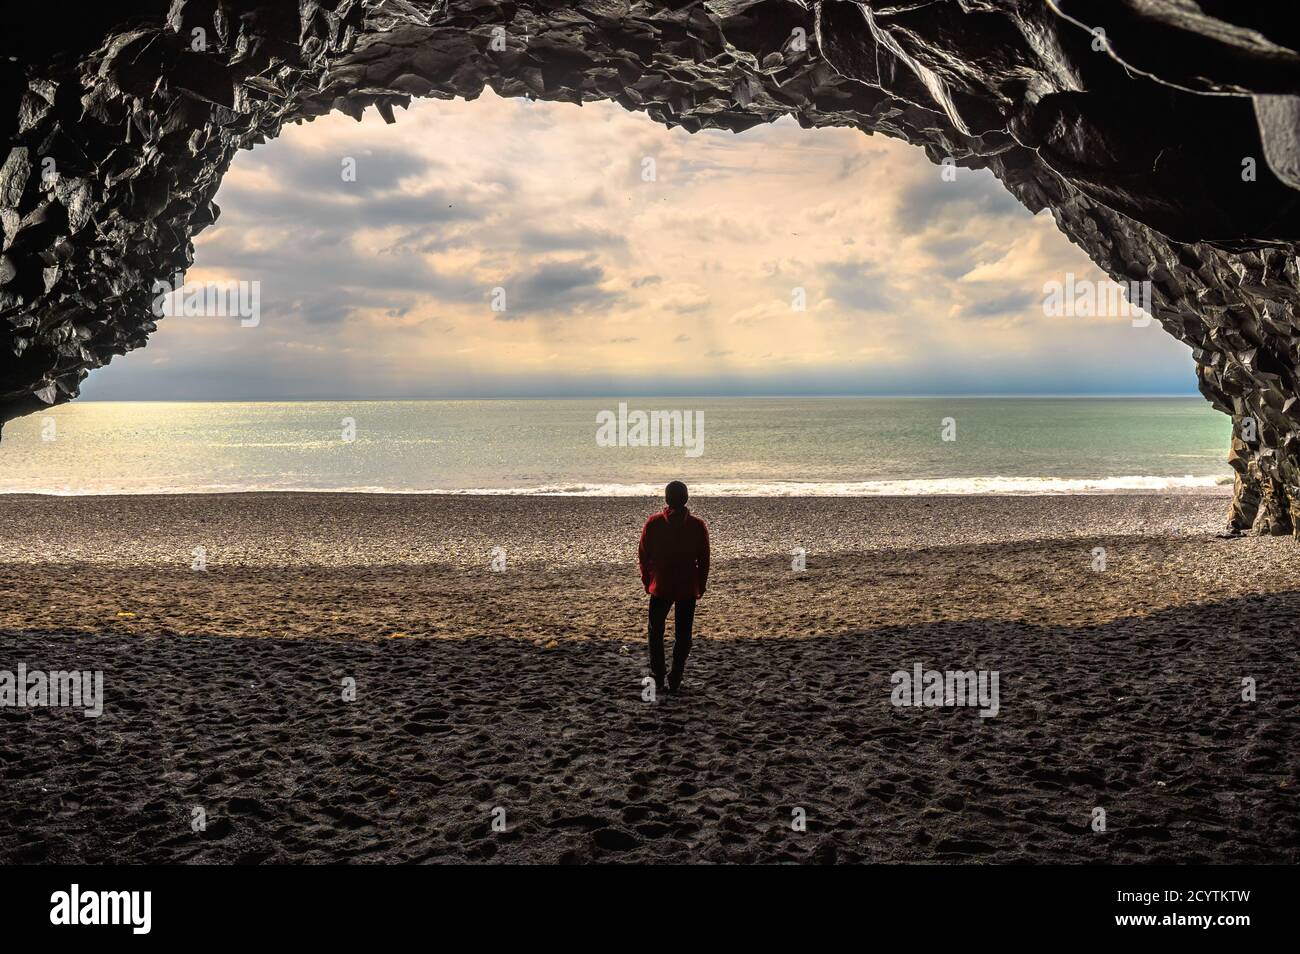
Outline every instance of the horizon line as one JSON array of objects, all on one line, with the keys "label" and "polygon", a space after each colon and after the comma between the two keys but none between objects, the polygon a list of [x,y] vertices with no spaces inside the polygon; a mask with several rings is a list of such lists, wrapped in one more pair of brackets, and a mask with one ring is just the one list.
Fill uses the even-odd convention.
[{"label": "horizon line", "polygon": [[870,393],[730,393],[708,394],[693,393],[551,394],[492,395],[421,397],[370,397],[324,396],[263,398],[193,398],[183,397],[161,398],[78,398],[62,404],[111,403],[225,403],[250,404],[311,403],[431,403],[449,401],[638,400],[643,399],[824,399],[937,400],[941,399],[1052,400],[1077,400],[1198,398],[1210,404],[1198,391],[1186,392],[1087,392],[1059,393],[1047,392],[979,393],[876,394]]}]

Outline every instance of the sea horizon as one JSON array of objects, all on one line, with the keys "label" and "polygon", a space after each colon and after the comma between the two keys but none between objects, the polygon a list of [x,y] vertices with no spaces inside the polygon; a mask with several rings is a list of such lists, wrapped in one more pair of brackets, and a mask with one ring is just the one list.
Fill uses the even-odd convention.
[{"label": "sea horizon", "polygon": [[911,400],[1108,400],[1133,400],[1192,399],[1205,404],[1204,398],[1195,391],[1184,392],[1030,393],[938,393],[908,394],[904,393],[770,392],[709,394],[697,392],[656,391],[627,393],[577,393],[416,397],[363,397],[315,396],[229,399],[185,398],[110,398],[78,397],[75,404],[218,404],[387,403],[410,403],[590,400],[624,401],[656,398],[719,400],[780,399]]}]

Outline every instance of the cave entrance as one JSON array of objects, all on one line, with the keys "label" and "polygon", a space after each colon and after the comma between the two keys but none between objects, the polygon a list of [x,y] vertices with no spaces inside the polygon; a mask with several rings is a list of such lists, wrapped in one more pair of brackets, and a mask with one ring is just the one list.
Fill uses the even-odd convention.
[{"label": "cave entrance", "polygon": [[[866,483],[960,478],[960,489],[1023,489],[1018,481],[1064,481],[1059,489],[1086,489],[1107,476],[1183,479],[1167,419],[1108,421],[1114,395],[1191,395],[1195,378],[1186,346],[1122,312],[1052,310],[1048,284],[1099,285],[1105,278],[1044,214],[1030,215],[989,172],[933,164],[914,146],[844,128],[803,129],[790,119],[736,133],[671,129],[605,101],[583,107],[488,94],[475,101],[417,100],[394,126],[372,111],[358,122],[338,112],[284,130],[277,139],[236,156],[217,195],[221,216],[196,239],[195,267],[157,287],[154,304],[165,314],[148,346],[90,375],[82,402],[57,414],[110,414],[103,427],[149,429],[123,402],[316,402],[320,413],[228,411],[205,418],[199,404],[151,404],[160,446],[169,425],[188,435],[199,458],[161,471],[203,474],[202,489],[275,486],[446,489],[413,473],[409,460],[427,452],[434,471],[439,437],[486,448],[451,489],[509,486],[612,486],[640,467],[650,480],[690,466],[707,482],[771,489],[785,475],[851,491]],[[636,456],[601,456],[597,420],[623,421],[630,413],[709,421],[707,449],[659,457],[648,469]],[[973,398],[1087,394],[1097,399],[1072,426],[1096,435],[1118,427],[1104,473],[1049,462],[1060,423],[1049,410],[968,403]],[[574,401],[545,412],[497,403],[477,408],[478,424],[451,412],[429,426],[373,402],[528,399]],[[563,446],[576,434],[585,435],[590,479],[501,465],[544,445]],[[1174,429],[1214,458],[1193,476],[1202,482],[1221,466],[1223,419],[1191,397]],[[778,454],[768,432],[813,433],[827,424],[848,441],[835,465],[804,466],[816,450],[794,439]],[[951,474],[944,470],[968,445],[942,436],[949,418],[1031,458],[1020,462],[988,450]],[[872,470],[884,446],[924,443],[921,456],[895,453],[894,469]],[[766,419],[756,403],[737,414],[724,401],[741,398],[779,402]],[[514,429],[536,436],[495,451],[490,436]],[[912,403],[850,407],[833,399],[866,396]],[[1153,445],[1163,461],[1138,461]],[[199,448],[208,439],[227,459]]]}]

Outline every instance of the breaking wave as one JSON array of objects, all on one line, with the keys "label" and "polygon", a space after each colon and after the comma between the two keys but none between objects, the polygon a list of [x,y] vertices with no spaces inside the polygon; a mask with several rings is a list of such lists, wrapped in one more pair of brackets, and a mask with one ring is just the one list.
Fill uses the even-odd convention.
[{"label": "breaking wave", "polygon": [[[1034,477],[1009,477],[999,476],[806,482],[765,480],[691,481],[691,494],[696,497],[833,497],[981,495],[1050,495],[1127,493],[1177,493],[1200,494],[1222,492],[1232,483],[1232,477],[1221,475],[1169,477],[1136,475],[1089,478]],[[162,486],[136,486],[102,485],[93,489],[55,488],[6,492],[38,493],[75,496],[88,495],[280,492],[446,495],[614,497],[656,497],[663,493],[661,483],[584,483],[572,482],[517,487],[421,488],[373,486],[290,487],[253,483],[186,485],[180,482]]]}]

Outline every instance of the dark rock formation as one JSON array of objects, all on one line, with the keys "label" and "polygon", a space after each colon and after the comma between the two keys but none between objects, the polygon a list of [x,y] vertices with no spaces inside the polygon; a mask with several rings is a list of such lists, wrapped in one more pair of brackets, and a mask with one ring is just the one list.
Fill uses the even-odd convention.
[{"label": "dark rock formation", "polygon": [[526,0],[500,4],[474,0],[121,0],[92,7],[51,0],[0,13],[0,232],[0,421],[72,398],[88,371],[145,342],[153,329],[152,284],[192,264],[191,237],[217,218],[213,197],[234,153],[274,137],[283,125],[340,109],[355,117],[372,105],[388,120],[414,96],[476,97],[486,85],[503,95],[578,102],[611,99],[666,124],[739,130],[789,114],[806,126],[849,125],[920,144],[932,160],[991,170],[1031,211],[1050,208],[1060,228],[1117,281],[1152,281],[1154,314],[1167,331],[1194,347],[1202,393],[1238,425],[1229,458],[1238,476],[1230,527],[1284,533],[1300,525],[1299,276],[1295,254],[1300,228],[1300,29],[1277,5],[1203,0]]}]

